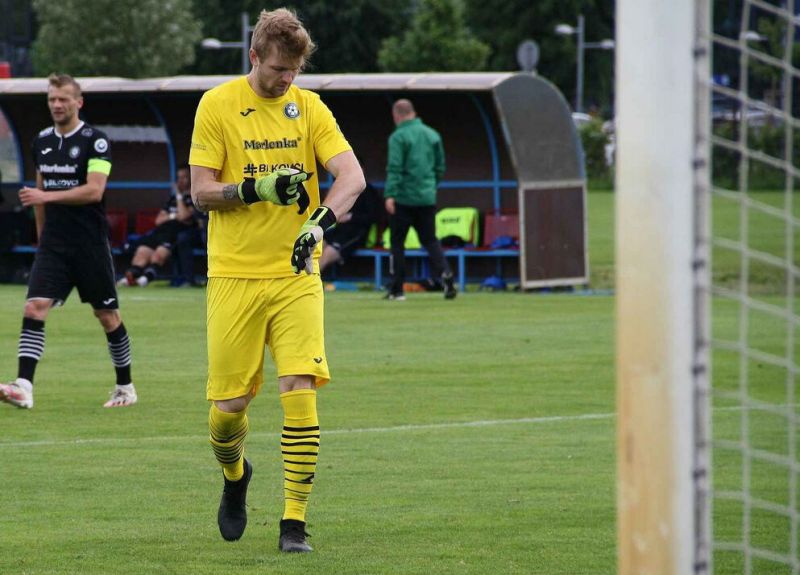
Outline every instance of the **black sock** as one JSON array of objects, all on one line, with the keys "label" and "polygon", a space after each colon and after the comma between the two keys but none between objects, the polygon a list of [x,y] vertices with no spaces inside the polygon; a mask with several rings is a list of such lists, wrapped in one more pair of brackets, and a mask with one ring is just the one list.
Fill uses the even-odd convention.
[{"label": "black sock", "polygon": [[152,265],[144,269],[144,274],[147,278],[150,283],[157,277],[160,266]]},{"label": "black sock", "polygon": [[119,327],[110,333],[106,333],[110,355],[116,372],[116,380],[117,385],[126,385],[131,383],[131,355],[130,342],[124,324],[120,323]]},{"label": "black sock", "polygon": [[44,321],[24,317],[23,319],[18,348],[18,378],[25,379],[32,383],[36,367],[43,354],[45,342]]}]

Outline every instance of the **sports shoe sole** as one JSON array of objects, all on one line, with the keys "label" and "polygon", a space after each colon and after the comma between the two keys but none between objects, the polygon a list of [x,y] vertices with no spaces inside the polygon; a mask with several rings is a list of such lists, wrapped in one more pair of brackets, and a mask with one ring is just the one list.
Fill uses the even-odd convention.
[{"label": "sports shoe sole", "polygon": [[12,397],[5,392],[4,388],[0,387],[0,401],[7,403],[21,409],[32,409],[33,405],[33,400],[19,400]]}]

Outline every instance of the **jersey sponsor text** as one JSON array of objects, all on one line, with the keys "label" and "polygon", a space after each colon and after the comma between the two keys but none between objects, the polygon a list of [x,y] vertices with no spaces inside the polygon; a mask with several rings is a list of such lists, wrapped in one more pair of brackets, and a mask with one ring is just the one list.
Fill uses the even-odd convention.
[{"label": "jersey sponsor text", "polygon": [[69,174],[73,174],[77,172],[77,166],[71,165],[45,164],[41,164],[39,167],[39,171],[44,174],[54,173]]},{"label": "jersey sponsor text", "polygon": [[267,139],[261,140],[244,140],[244,150],[260,150],[273,149],[294,148],[298,147],[298,139],[288,139],[284,137],[282,140],[271,140]]}]

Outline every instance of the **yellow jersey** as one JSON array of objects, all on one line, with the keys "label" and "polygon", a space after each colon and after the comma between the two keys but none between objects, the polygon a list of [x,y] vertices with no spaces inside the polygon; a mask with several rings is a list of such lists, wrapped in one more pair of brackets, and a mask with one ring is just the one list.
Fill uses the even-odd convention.
[{"label": "yellow jersey", "polygon": [[[261,98],[253,90],[243,76],[213,88],[204,94],[197,108],[190,152],[189,164],[218,170],[220,182],[239,183],[246,177],[259,178],[280,168],[291,167],[315,173],[305,184],[310,200],[309,210],[299,215],[297,205],[281,206],[264,201],[225,210],[211,210],[209,219],[208,240],[208,277],[265,278],[287,277],[294,275],[290,264],[293,245],[300,228],[320,202],[318,161],[323,167],[332,157],[352,149],[339,129],[333,115],[317,94],[292,85],[284,96],[277,98]],[[315,271],[321,248],[321,243],[315,252]]]}]

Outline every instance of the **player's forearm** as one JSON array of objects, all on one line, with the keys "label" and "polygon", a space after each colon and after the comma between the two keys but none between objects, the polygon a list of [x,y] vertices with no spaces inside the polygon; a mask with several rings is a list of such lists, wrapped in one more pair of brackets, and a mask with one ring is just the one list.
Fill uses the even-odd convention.
[{"label": "player's forearm", "polygon": [[345,214],[350,212],[358,197],[367,186],[361,169],[350,172],[340,174],[334,181],[325,199],[324,204],[328,207],[336,214]]},{"label": "player's forearm", "polygon": [[226,210],[241,207],[243,204],[238,194],[237,184],[230,184],[212,181],[195,185],[193,182],[191,192],[192,200],[196,208],[201,211],[206,212],[213,210]]},{"label": "player's forearm", "polygon": [[67,205],[83,205],[101,202],[105,188],[89,183],[66,190],[58,191],[48,191],[45,196],[43,203],[55,203]]}]

